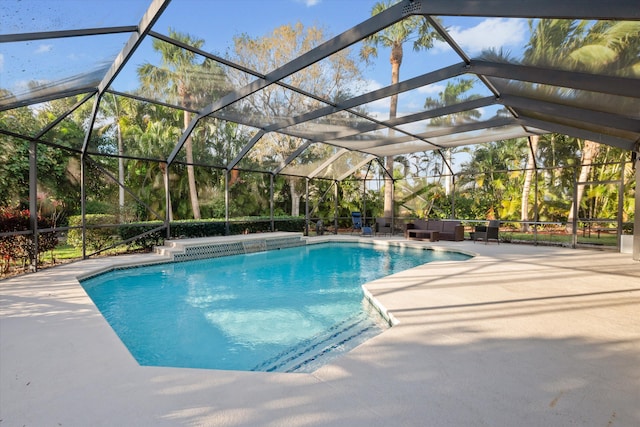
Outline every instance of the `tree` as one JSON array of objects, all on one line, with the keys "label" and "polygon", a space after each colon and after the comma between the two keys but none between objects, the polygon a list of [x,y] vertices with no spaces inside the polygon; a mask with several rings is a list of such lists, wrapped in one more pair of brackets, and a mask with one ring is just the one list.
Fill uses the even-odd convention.
[{"label": "tree", "polygon": [[478,206],[476,216],[492,219],[507,219],[513,215],[516,210],[514,200],[519,200],[520,182],[517,178],[522,164],[522,159],[526,158],[524,151],[525,145],[523,139],[512,139],[498,143],[494,142],[485,144],[475,149],[471,154],[471,159],[461,165],[461,172],[459,181],[462,192],[468,194]]},{"label": "tree", "polygon": [[[412,41],[414,50],[431,49],[434,41],[440,37],[423,16],[410,16],[401,21],[386,28],[379,32],[364,39],[360,55],[366,62],[378,55],[378,46],[390,49],[391,79],[391,84],[399,83],[400,79],[399,75],[403,57],[403,44]],[[393,166],[394,160],[393,156],[386,156],[385,161],[386,172],[385,180],[384,217],[393,217]],[[385,2],[379,2],[374,5],[371,12],[372,16],[379,14],[399,1],[389,0]],[[393,120],[397,115],[398,94],[391,96],[390,103],[389,118]],[[389,129],[389,138],[393,137],[394,131]]]},{"label": "tree", "polygon": [[[570,64],[579,71],[595,73],[618,73],[624,75],[640,75],[640,22],[620,22],[602,21],[593,25],[578,47],[569,54]],[[586,182],[592,167],[592,161],[598,155],[601,146],[593,141],[585,140],[582,147],[581,169],[577,182]],[[569,227],[577,213],[573,211],[576,205],[580,206],[584,191],[584,185],[579,185],[576,193],[577,202],[571,205],[568,221]]]},{"label": "tree", "polygon": [[[70,171],[72,154],[61,148],[77,146],[84,136],[80,120],[65,120],[44,135],[41,139],[60,146],[60,148],[40,143],[37,148],[38,190],[41,196],[47,197],[40,202],[53,201],[61,204],[64,211],[77,205],[79,190],[79,183]],[[0,189],[0,206],[27,207],[29,198],[29,141],[0,134]],[[0,112],[0,127],[25,135],[34,135],[65,111],[76,101],[76,96],[42,104],[38,109],[23,107]]]},{"label": "tree", "polygon": [[[538,20],[534,29],[534,21],[528,21],[532,34],[523,57],[523,63],[552,68],[560,68],[589,73],[617,74],[626,76],[640,74],[640,61],[637,56],[640,51],[640,23],[632,22],[600,21],[592,25],[589,21],[551,20]],[[585,182],[589,175],[593,159],[598,155],[601,146],[594,141],[584,140],[581,144],[581,164],[578,182]],[[571,228],[573,220],[577,213],[573,210],[575,205],[580,206],[584,191],[584,185],[579,185],[576,192],[576,203],[571,205],[568,216],[568,227]],[[590,94],[578,92],[574,97],[585,105],[590,105]],[[549,87],[537,87],[536,90],[557,92],[562,89]]]},{"label": "tree", "polygon": [[522,222],[522,232],[528,232],[529,208],[529,197],[531,185],[534,175],[534,167],[536,166],[535,159],[535,154],[537,150],[539,139],[539,135],[533,135],[528,138],[529,142],[529,151],[527,154],[527,160],[525,173],[525,177],[522,190],[521,203],[521,215],[520,219]]},{"label": "tree", "polygon": [[[198,63],[199,57],[193,52],[160,40],[154,39],[152,48],[161,54],[162,60],[160,67],[146,62],[138,68],[138,74],[142,84],[142,91],[159,98],[166,98],[171,102],[176,102],[186,109],[183,112],[183,127],[187,128],[191,120],[190,110],[214,99],[226,90],[226,79],[220,67],[205,59]],[[194,218],[201,219],[194,167],[193,142],[190,134],[185,141],[185,150],[190,199]],[[169,34],[171,38],[196,48],[201,48],[204,44],[204,40],[193,38],[189,35],[177,32],[170,29]]]},{"label": "tree", "polygon": [[128,133],[129,127],[134,126],[141,119],[140,115],[143,110],[137,102],[130,98],[118,96],[112,93],[108,93],[103,96],[101,102],[99,116],[100,122],[104,123],[99,131],[101,135],[112,133],[117,141],[118,171],[118,175],[119,191],[118,204],[121,214],[125,207],[125,160],[123,156],[125,155],[125,146],[124,135]]},{"label": "tree", "polygon": [[[161,158],[169,146],[180,136],[180,129],[165,120],[147,120],[143,125],[130,127],[127,134],[136,142],[135,155],[144,158]],[[163,198],[152,196],[153,192],[161,192],[164,187],[164,182],[169,179],[168,175],[169,171],[165,162],[161,162],[138,160],[130,163],[132,170],[130,174],[138,178],[136,188],[145,193],[140,195],[141,199],[146,201],[150,207],[159,212],[164,211],[164,205],[159,201]],[[173,212],[171,199],[168,204],[170,208],[168,214],[169,221],[173,221]],[[159,177],[157,171],[161,173]]]},{"label": "tree", "polygon": [[[249,69],[265,74],[283,65],[324,42],[326,38],[325,31],[321,28],[314,26],[306,28],[300,23],[279,26],[268,34],[256,38],[243,34],[234,37],[234,46],[229,58],[233,61]],[[324,99],[335,102],[351,93],[351,89],[360,85],[362,81],[360,71],[350,54],[349,49],[345,49],[305,68],[288,77],[287,83]],[[257,127],[266,122],[278,123],[282,118],[293,117],[325,106],[324,103],[278,85],[272,84],[225,109],[224,114],[240,115],[243,123],[255,121]],[[263,137],[258,145],[247,154],[248,158],[265,169],[273,169],[286,160],[305,141],[301,139],[277,132],[271,132]],[[303,192],[303,179],[287,178],[291,200],[291,214],[295,216],[300,213],[300,199]],[[317,160],[317,156],[327,155],[326,145],[322,144],[313,144],[297,161],[303,166]],[[231,71],[229,77],[236,86],[244,86],[253,81],[255,77],[239,71]],[[260,120],[252,119],[259,116]]]},{"label": "tree", "polygon": [[[444,90],[438,94],[438,98],[426,97],[424,107],[430,109],[438,108],[461,103],[467,101],[480,98],[480,95],[474,94],[463,96],[467,91],[472,89],[474,85],[474,79],[467,79],[461,78],[448,82]],[[430,120],[430,125],[437,126],[448,126],[450,127],[476,120],[481,117],[481,113],[477,109],[472,109],[437,117]],[[448,148],[449,149],[441,150],[441,154],[447,162],[451,165],[452,149]],[[445,194],[449,196],[452,186],[452,175],[445,180]]]}]

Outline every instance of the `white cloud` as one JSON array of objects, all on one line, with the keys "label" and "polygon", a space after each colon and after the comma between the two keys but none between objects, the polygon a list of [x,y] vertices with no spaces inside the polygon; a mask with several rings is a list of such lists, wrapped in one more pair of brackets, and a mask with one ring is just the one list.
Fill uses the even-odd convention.
[{"label": "white cloud", "polygon": [[[486,49],[492,48],[498,50],[501,48],[518,47],[522,47],[525,36],[528,32],[525,20],[501,18],[489,18],[470,28],[464,29],[460,27],[452,27],[448,28],[448,32],[452,37],[463,49],[468,55],[476,55]],[[449,49],[445,42],[439,42],[434,46],[437,52],[441,52]]]},{"label": "white cloud", "polygon": [[0,54],[0,71],[1,73],[4,69],[4,56],[1,52]]},{"label": "white cloud", "polygon": [[368,79],[365,81],[364,88],[364,92],[367,93],[372,91],[377,90],[383,87],[384,86],[377,81],[372,79]]},{"label": "white cloud", "polygon": [[50,52],[53,48],[53,45],[51,44],[40,44],[34,53],[39,54]]},{"label": "white cloud", "polygon": [[438,94],[444,90],[446,86],[439,84],[431,84],[429,85],[420,87],[417,90],[418,93],[430,95],[434,94]]},{"label": "white cloud", "polygon": [[320,3],[322,1],[320,0],[296,0],[296,2],[305,4],[308,7],[312,7]]}]

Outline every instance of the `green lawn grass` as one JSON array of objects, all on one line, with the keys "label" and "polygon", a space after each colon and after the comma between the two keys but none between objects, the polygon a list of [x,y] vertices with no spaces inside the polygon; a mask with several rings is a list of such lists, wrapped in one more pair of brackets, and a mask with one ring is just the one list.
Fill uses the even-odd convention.
[{"label": "green lawn grass", "polygon": [[64,260],[80,258],[82,257],[82,249],[76,249],[74,246],[66,244],[62,244],[55,247],[53,253],[55,260]]},{"label": "green lawn grass", "polygon": [[[564,233],[539,233],[535,237],[533,233],[528,233],[505,231],[501,231],[500,234],[501,239],[508,241],[519,241],[532,242],[536,241],[540,242],[561,243],[572,244],[572,235]],[[617,244],[617,236],[614,234],[601,234],[599,238],[594,232],[590,236],[583,236],[579,232],[577,240],[578,244],[585,244],[603,246],[611,246],[615,247]]]}]

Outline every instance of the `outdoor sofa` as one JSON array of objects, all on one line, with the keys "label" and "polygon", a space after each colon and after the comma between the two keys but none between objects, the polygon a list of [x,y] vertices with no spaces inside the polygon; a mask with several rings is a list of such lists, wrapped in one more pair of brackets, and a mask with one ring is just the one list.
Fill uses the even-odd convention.
[{"label": "outdoor sofa", "polygon": [[423,240],[436,241],[441,240],[460,241],[464,240],[464,227],[459,221],[453,220],[425,220],[417,219],[406,225],[405,234],[404,232],[405,238],[415,240]]}]

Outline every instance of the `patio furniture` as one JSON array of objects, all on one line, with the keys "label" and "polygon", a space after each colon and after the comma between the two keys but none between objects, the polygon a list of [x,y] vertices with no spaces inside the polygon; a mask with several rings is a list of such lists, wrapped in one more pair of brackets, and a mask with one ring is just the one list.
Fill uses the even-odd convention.
[{"label": "patio furniture", "polygon": [[392,232],[391,219],[382,217],[383,218],[378,218],[377,217],[375,226],[376,228],[376,234],[387,234],[392,235]]},{"label": "patio furniture", "polygon": [[412,240],[425,240],[429,241],[434,242],[438,241],[440,237],[439,232],[434,230],[414,229],[407,229],[407,239]]},{"label": "patio furniture", "polygon": [[407,225],[405,231],[405,238],[417,240],[426,240],[435,241],[439,240],[460,241],[464,240],[464,228],[459,221],[453,220],[425,220],[417,219]]},{"label": "patio furniture", "polygon": [[352,233],[355,232],[362,232],[362,214],[359,212],[352,212],[351,216],[352,218]]},{"label": "patio furniture", "polygon": [[471,240],[475,241],[480,240],[484,240],[486,245],[489,240],[495,240],[499,245],[499,230],[500,220],[490,220],[487,226],[476,226],[473,232],[470,233]]}]

